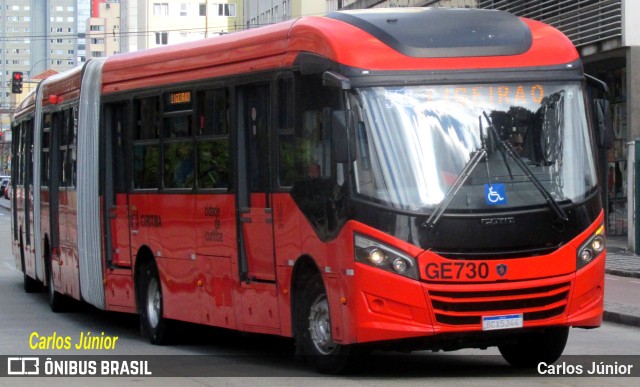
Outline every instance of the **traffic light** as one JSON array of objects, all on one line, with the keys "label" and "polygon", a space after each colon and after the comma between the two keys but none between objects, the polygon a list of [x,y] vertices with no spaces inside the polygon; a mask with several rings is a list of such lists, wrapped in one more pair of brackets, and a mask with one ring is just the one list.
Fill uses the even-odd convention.
[{"label": "traffic light", "polygon": [[23,73],[21,72],[13,72],[12,75],[12,93],[20,94],[23,90]]}]

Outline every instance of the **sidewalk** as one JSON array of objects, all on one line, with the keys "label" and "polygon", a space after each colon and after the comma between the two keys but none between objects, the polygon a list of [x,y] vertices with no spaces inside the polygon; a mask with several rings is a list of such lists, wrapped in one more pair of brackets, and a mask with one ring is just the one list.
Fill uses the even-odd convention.
[{"label": "sidewalk", "polygon": [[[627,250],[627,244],[626,237],[607,237],[607,244],[606,274],[621,277],[631,277],[640,279],[640,257]],[[640,294],[637,295],[637,302],[632,305],[628,302],[622,302],[612,295],[607,293],[605,288],[605,305],[604,320],[610,322],[640,327]],[[10,202],[4,198],[0,198],[0,206],[10,209]]]},{"label": "sidewalk", "polygon": [[[620,237],[613,237],[609,236],[607,239],[607,257],[605,270],[607,275],[625,277],[640,278],[640,257],[627,249],[627,241],[626,236]],[[640,294],[636,295],[637,301],[632,305],[628,302],[621,302],[614,297],[607,297],[607,292],[605,286],[605,305],[604,320],[611,322],[640,327]]]}]

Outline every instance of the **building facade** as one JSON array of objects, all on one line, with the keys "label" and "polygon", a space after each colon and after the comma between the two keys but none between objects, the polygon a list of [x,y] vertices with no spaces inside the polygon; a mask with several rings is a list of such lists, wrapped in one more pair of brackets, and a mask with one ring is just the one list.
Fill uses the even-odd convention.
[{"label": "building facade", "polygon": [[[0,31],[0,67],[1,71],[0,76],[0,109],[9,109],[13,108],[11,101],[11,88],[10,83],[13,71],[27,72],[32,65],[32,17],[31,6],[29,2],[14,0],[0,0],[0,19],[3,27]],[[8,130],[8,124],[5,119],[2,119],[2,130]]]},{"label": "building facade", "polygon": [[13,72],[18,71],[23,73],[25,83],[30,82],[32,77],[49,69],[60,72],[76,66],[84,60],[84,31],[89,9],[90,0],[0,0],[0,80],[0,113],[3,132],[9,130],[8,114],[15,106],[16,96],[11,93],[10,80]]},{"label": "building facade", "polygon": [[92,17],[88,19],[86,30],[86,55],[88,59],[103,57],[119,53],[121,48],[121,35],[120,16],[121,10],[119,1],[97,1],[99,3],[92,8]]},{"label": "building facade", "polygon": [[[222,1],[218,0],[189,2],[182,0],[157,0],[151,1],[137,0],[136,16],[130,13],[123,19],[129,22],[134,20],[138,31],[130,24],[122,27],[129,34],[128,40],[131,44],[135,39],[135,46],[137,50],[178,43],[200,39],[236,31],[242,26],[242,2],[233,0]],[[133,8],[129,7],[122,10],[129,13]],[[134,46],[129,46],[125,51],[133,51]]]},{"label": "building facade", "polygon": [[249,0],[244,0],[244,24],[246,28],[254,28],[265,25],[279,22],[303,16],[320,16],[324,15],[329,11],[339,9],[343,1],[335,0],[330,1],[324,0]]}]

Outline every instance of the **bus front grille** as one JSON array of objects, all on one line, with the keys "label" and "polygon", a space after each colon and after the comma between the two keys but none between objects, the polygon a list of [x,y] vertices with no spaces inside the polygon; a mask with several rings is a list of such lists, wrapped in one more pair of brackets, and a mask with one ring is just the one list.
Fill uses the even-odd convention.
[{"label": "bus front grille", "polygon": [[552,285],[528,288],[493,291],[450,291],[430,290],[429,294],[437,322],[441,324],[452,325],[476,325],[481,324],[483,316],[489,316],[522,313],[524,321],[536,321],[555,317],[563,313],[567,305],[570,288],[569,282]]}]

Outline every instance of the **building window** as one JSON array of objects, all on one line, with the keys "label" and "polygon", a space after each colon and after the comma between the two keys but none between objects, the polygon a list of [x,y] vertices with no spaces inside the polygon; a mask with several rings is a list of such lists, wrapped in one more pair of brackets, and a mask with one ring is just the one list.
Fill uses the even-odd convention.
[{"label": "building window", "polygon": [[169,8],[168,3],[154,3],[153,6],[153,15],[156,16],[168,16],[169,14]]},{"label": "building window", "polygon": [[222,3],[218,4],[213,4],[214,8],[215,6],[217,16],[235,17],[236,15],[236,5],[234,4],[225,4]]},{"label": "building window", "polygon": [[187,12],[188,4],[185,3],[181,3],[180,6],[180,16],[187,16]]},{"label": "building window", "polygon": [[166,32],[156,32],[155,35],[156,44],[159,45],[167,45],[168,43],[168,33]]},{"label": "building window", "polygon": [[202,16],[206,16],[206,3],[200,3],[199,6],[199,15]]}]

